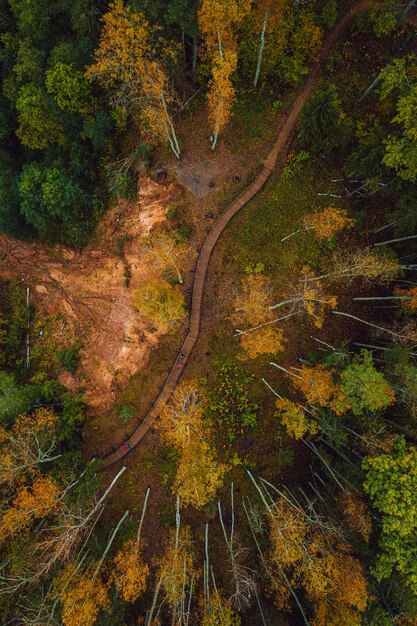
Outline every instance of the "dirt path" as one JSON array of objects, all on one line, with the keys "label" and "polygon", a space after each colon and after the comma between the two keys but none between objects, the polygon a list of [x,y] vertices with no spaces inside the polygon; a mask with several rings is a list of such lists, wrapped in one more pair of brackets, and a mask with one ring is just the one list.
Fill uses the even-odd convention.
[{"label": "dirt path", "polygon": [[[182,373],[187,360],[194,348],[199,336],[204,287],[210,258],[214,248],[222,232],[230,221],[264,186],[279,160],[283,161],[287,153],[295,132],[297,121],[303,106],[316,84],[320,70],[335,42],[353,19],[358,13],[375,3],[371,0],[362,0],[346,14],[329,34],[321,51],[319,58],[315,63],[304,87],[297,97],[289,113],[284,126],[280,131],[273,147],[265,161],[263,169],[250,186],[229,205],[216,221],[206,238],[200,252],[193,285],[190,321],[187,337],[159,395],[145,418],[122,447],[102,460],[102,469],[105,469],[121,459],[144,438],[159,414],[160,407],[169,397],[173,391]],[[177,368],[182,354],[183,367]]]}]

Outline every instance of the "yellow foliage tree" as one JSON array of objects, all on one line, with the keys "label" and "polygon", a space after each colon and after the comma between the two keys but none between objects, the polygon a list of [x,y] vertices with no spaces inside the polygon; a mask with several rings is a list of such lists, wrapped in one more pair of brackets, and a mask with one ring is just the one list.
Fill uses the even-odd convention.
[{"label": "yellow foliage tree", "polygon": [[[114,0],[109,6],[109,11],[102,17],[103,25],[98,48],[95,52],[95,62],[86,71],[87,80],[96,80],[104,87],[113,91],[114,95],[113,101],[116,107],[139,109],[151,133],[161,140],[167,140],[176,156],[180,155],[179,145],[169,111],[173,98],[168,89],[168,80],[161,63],[156,58],[156,50],[153,41],[156,35],[156,31],[141,13],[134,12],[129,6],[125,6],[123,0]],[[164,51],[165,56],[172,56],[173,49]]]},{"label": "yellow foliage tree", "polygon": [[176,476],[172,489],[174,493],[178,494],[186,505],[192,505],[198,508],[204,507],[215,495],[223,480],[228,467],[216,460],[213,449],[211,431],[203,421],[203,411],[205,399],[204,392],[196,381],[187,381],[176,387],[169,403],[165,403],[161,406],[158,426],[164,433],[165,438],[180,451],[180,458]]},{"label": "yellow foliage tree", "polygon": [[309,531],[309,526],[303,514],[290,505],[284,498],[280,498],[271,510],[271,514],[269,520],[270,539],[272,547],[270,556],[273,562],[281,568],[286,568],[292,566],[303,559],[304,553],[304,544]]},{"label": "yellow foliage tree", "polygon": [[297,285],[294,286],[288,298],[270,307],[270,310],[273,311],[283,306],[291,305],[292,307],[290,315],[295,315],[304,312],[313,319],[313,323],[317,328],[321,328],[328,308],[335,309],[337,302],[335,295],[327,294],[319,279],[325,277],[316,277],[308,267],[304,267],[302,271]]},{"label": "yellow foliage tree", "polygon": [[190,586],[191,581],[196,573],[192,551],[193,546],[190,529],[186,526],[182,526],[178,531],[171,530],[165,548],[164,552],[157,562],[158,570],[158,576],[168,604],[174,613],[174,615],[184,596],[185,589]]},{"label": "yellow foliage tree", "polygon": [[270,309],[272,297],[271,280],[260,274],[251,273],[244,278],[240,292],[235,301],[236,309],[232,319],[236,325],[244,324],[250,327],[245,330],[237,330],[241,345],[250,358],[255,358],[263,354],[273,354],[283,350],[284,338],[284,333],[283,329],[275,325],[274,315]]},{"label": "yellow foliage tree", "polygon": [[333,271],[326,275],[326,278],[332,278],[333,280],[346,279],[352,280],[359,278],[382,282],[388,282],[393,280],[401,274],[402,268],[397,259],[390,258],[382,254],[378,254],[368,248],[361,248],[347,252],[337,253],[332,260]]},{"label": "yellow foliage tree", "polygon": [[224,599],[219,591],[215,590],[203,605],[203,612],[201,620],[201,626],[240,626],[241,622],[240,618],[233,610],[229,603]]},{"label": "yellow foliage tree", "polygon": [[167,232],[162,230],[158,230],[149,236],[147,243],[150,255],[155,262],[158,268],[162,272],[175,273],[179,283],[183,283],[180,266],[185,258],[192,259],[193,253],[188,244],[177,240]]},{"label": "yellow foliage tree", "polygon": [[144,315],[156,323],[162,324],[168,328],[173,328],[182,320],[186,317],[185,304],[185,298],[178,286],[173,286],[162,279],[153,278],[133,292],[132,297],[133,305]]},{"label": "yellow foliage tree", "polygon": [[179,495],[184,505],[190,505],[200,509],[213,499],[221,486],[228,468],[225,464],[220,463],[216,460],[211,446],[206,441],[198,440],[192,440],[182,449],[179,463],[174,483],[172,488],[173,492]]},{"label": "yellow foliage tree", "polygon": [[307,433],[313,435],[317,433],[319,429],[317,422],[307,418],[305,411],[302,406],[287,399],[283,398],[276,401],[276,406],[278,410],[277,415],[281,416],[281,420],[289,435],[294,437],[296,439],[300,439]]},{"label": "yellow foliage tree", "polygon": [[146,582],[149,571],[148,565],[142,560],[139,548],[136,541],[130,540],[124,544],[122,548],[118,551],[113,560],[113,566],[112,579],[116,588],[126,602],[133,602],[143,594],[146,589]]},{"label": "yellow foliage tree", "polygon": [[163,403],[160,409],[160,415],[157,425],[164,433],[164,435],[168,441],[178,448],[185,448],[192,441],[200,438],[203,428],[203,422],[202,418],[205,399],[205,395],[203,390],[197,382],[192,380],[177,385],[170,399],[169,403]]},{"label": "yellow foliage tree", "polygon": [[219,134],[229,121],[235,92],[231,79],[237,65],[237,39],[236,32],[237,28],[249,11],[251,7],[252,0],[203,0],[198,15],[199,26],[204,38],[208,54],[212,67],[212,78],[209,88],[209,114],[212,127],[211,148],[215,149]]}]

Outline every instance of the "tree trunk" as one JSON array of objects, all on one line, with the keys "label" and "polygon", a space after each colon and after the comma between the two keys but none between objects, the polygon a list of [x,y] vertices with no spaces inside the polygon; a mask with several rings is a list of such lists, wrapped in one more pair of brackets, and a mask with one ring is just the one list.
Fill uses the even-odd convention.
[{"label": "tree trunk", "polygon": [[196,75],[197,55],[197,35],[194,35],[193,39],[192,56],[192,76],[193,84],[195,84]]},{"label": "tree trunk", "polygon": [[254,80],[254,87],[256,87],[259,79],[260,72],[265,41],[265,33],[268,19],[269,7],[269,2],[267,2],[266,7],[260,39],[260,42],[258,54],[257,65]]}]

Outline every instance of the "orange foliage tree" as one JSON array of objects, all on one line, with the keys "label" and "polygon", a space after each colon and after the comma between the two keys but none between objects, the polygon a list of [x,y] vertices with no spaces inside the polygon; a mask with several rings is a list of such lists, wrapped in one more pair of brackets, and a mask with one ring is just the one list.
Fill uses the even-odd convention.
[{"label": "orange foliage tree", "polygon": [[126,602],[133,602],[145,592],[146,588],[146,580],[149,573],[149,568],[147,564],[143,562],[137,542],[133,540],[125,542],[122,548],[118,551],[113,560],[113,566],[112,579],[116,588]]},{"label": "orange foliage tree", "polygon": [[303,231],[312,231],[317,238],[322,239],[328,239],[344,228],[350,228],[354,225],[354,221],[348,217],[346,209],[331,206],[304,216],[304,224],[302,228],[281,239],[281,243],[296,234]]},{"label": "orange foliage tree", "polygon": [[62,610],[62,621],[65,626],[93,626],[95,623],[100,610],[110,610],[110,603],[108,595],[108,587],[100,578],[92,576],[91,573],[83,573],[77,572],[75,565],[71,563],[61,572],[55,582],[55,589],[60,595]]},{"label": "orange foliage tree", "polygon": [[348,491],[344,491],[339,498],[348,527],[351,531],[360,534],[364,540],[368,542],[372,531],[372,519],[365,502],[359,498],[356,494]]},{"label": "orange foliage tree", "polygon": [[[103,26],[98,47],[95,53],[95,62],[86,70],[86,77],[90,80],[97,80],[103,87],[112,91],[114,104],[127,109],[140,110],[142,117],[150,132],[160,140],[167,141],[176,156],[180,156],[180,150],[169,110],[174,98],[169,90],[168,78],[163,68],[163,61],[156,59],[156,47],[153,42],[157,33],[141,13],[134,12],[129,6],[125,6],[122,0],[115,0],[109,5],[109,10],[103,17]],[[164,49],[163,56],[172,56],[172,50]]]},{"label": "orange foliage tree", "polygon": [[198,15],[199,26],[204,38],[207,51],[212,67],[212,79],[210,83],[208,99],[209,103],[209,113],[212,126],[211,148],[215,149],[219,134],[227,124],[230,118],[232,105],[234,101],[235,91],[231,78],[237,66],[237,41],[236,30],[250,9],[252,0],[203,0]]},{"label": "orange foliage tree", "polygon": [[42,463],[53,460],[60,455],[53,455],[57,445],[56,432],[59,418],[51,410],[44,408],[40,408],[30,415],[24,415],[17,418],[9,432],[0,427],[0,483],[12,483],[19,478],[27,471]]},{"label": "orange foliage tree", "polygon": [[3,514],[1,518],[0,533],[0,544],[6,539],[20,533],[28,530],[33,520],[45,517],[53,510],[57,503],[60,493],[60,489],[50,476],[44,475],[37,476],[30,487],[25,485],[19,490],[11,505]]},{"label": "orange foliage tree", "polygon": [[401,298],[401,306],[405,313],[411,314],[415,314],[417,311],[417,287],[412,287],[405,289],[397,288],[394,292],[396,297]]},{"label": "orange foliage tree", "polygon": [[328,406],[337,414],[341,414],[347,410],[350,406],[347,395],[338,384],[334,382],[332,373],[322,365],[318,365],[311,367],[305,365],[293,372],[287,372],[294,386],[301,391],[309,404],[316,405],[324,407]]}]

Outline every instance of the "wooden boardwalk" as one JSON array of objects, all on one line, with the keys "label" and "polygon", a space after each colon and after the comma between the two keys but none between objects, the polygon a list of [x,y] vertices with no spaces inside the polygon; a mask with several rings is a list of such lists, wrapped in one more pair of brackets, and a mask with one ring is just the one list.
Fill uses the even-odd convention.
[{"label": "wooden boardwalk", "polygon": [[315,63],[304,87],[294,102],[283,127],[280,131],[271,151],[264,162],[262,170],[248,188],[231,203],[218,218],[206,238],[200,252],[193,284],[190,321],[188,333],[178,356],[158,397],[142,422],[125,443],[126,448],[121,447],[113,453],[102,459],[101,469],[106,469],[124,457],[129,451],[129,447],[133,448],[139,443],[149,430],[158,416],[162,404],[167,401],[174,389],[183,371],[183,367],[177,368],[178,360],[181,354],[185,355],[182,362],[184,366],[191,354],[199,337],[204,287],[210,258],[218,239],[229,222],[263,187],[277,164],[278,159],[283,160],[287,153],[296,129],[297,120],[304,104],[316,84],[320,68],[327,57],[335,41],[353,18],[356,13],[372,3],[365,0],[354,7],[352,11],[344,15],[341,20],[329,34],[323,47],[319,58]]}]

